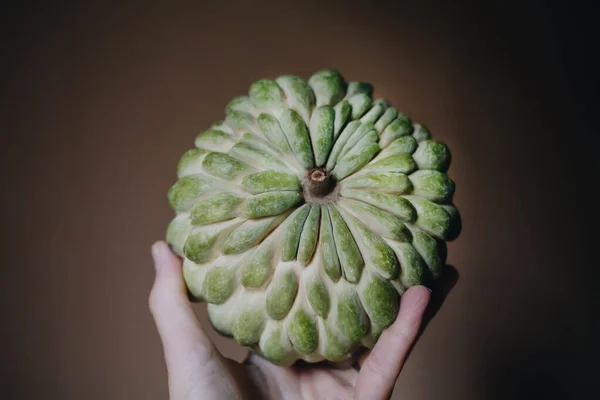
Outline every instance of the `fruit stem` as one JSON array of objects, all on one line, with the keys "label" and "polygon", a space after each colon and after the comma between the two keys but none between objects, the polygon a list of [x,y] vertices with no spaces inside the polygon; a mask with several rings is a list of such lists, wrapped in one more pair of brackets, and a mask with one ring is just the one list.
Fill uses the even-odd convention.
[{"label": "fruit stem", "polygon": [[335,178],[325,170],[321,168],[314,168],[309,170],[307,174],[307,185],[306,189],[311,197],[316,198],[322,198],[326,196],[332,192],[336,185]]}]

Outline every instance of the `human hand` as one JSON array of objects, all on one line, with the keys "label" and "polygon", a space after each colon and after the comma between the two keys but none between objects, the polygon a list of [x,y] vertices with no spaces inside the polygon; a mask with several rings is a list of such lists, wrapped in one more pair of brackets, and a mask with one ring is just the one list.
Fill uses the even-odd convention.
[{"label": "human hand", "polygon": [[[400,308],[396,321],[388,328],[384,330],[374,348],[360,355],[354,368],[342,368],[329,363],[312,364],[299,362],[288,368],[275,365],[253,353],[241,364],[221,355],[210,340],[196,316],[188,298],[183,277],[181,259],[171,252],[166,243],[158,242],[151,247],[156,271],[155,281],[150,294],[149,303],[162,343],[167,368],[170,400],[214,399],[218,400],[235,399],[361,399],[376,400],[390,398],[395,384],[410,351],[423,327],[441,305],[441,301],[431,302],[431,292],[423,286],[412,287],[401,296]],[[429,317],[425,313],[429,303],[435,304],[435,310],[430,309]]]}]

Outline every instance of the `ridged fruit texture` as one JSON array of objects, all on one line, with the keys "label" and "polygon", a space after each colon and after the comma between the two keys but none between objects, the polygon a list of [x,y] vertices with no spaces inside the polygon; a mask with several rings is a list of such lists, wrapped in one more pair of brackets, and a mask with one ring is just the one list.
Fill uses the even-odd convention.
[{"label": "ridged fruit texture", "polygon": [[455,186],[447,174],[451,156],[447,145],[433,139],[427,128],[414,122],[383,99],[373,99],[373,85],[362,82],[348,82],[335,70],[327,69],[315,73],[307,80],[290,75],[258,80],[250,86],[248,95],[233,99],[226,107],[226,118],[195,137],[195,147],[184,153],[177,168],[178,179],[168,192],[168,201],[176,213],[167,230],[167,240],[183,259],[184,276],[191,295],[208,303],[209,318],[216,330],[275,363],[288,366],[299,358],[309,362],[345,360],[359,347],[372,347],[383,329],[396,319],[401,294],[409,287],[439,278],[446,256],[446,242],[455,238],[460,230],[460,217],[452,202]]}]

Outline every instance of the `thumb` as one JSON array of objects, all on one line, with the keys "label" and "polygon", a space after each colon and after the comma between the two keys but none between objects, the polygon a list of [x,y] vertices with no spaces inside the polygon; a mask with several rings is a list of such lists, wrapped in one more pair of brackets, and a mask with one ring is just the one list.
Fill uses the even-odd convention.
[{"label": "thumb", "polygon": [[400,308],[395,322],[383,331],[379,339],[361,367],[356,386],[357,399],[386,399],[390,398],[396,382],[411,348],[414,344],[419,330],[426,307],[430,300],[430,292],[423,286],[416,286],[409,288],[400,298]]},{"label": "thumb", "polygon": [[149,306],[159,333],[164,349],[167,365],[176,365],[191,353],[195,353],[200,359],[207,360],[215,354],[215,350],[210,340],[202,328],[188,298],[182,271],[182,262],[169,248],[165,242],[159,241],[152,246],[152,255],[156,272],[155,279],[149,298]]}]

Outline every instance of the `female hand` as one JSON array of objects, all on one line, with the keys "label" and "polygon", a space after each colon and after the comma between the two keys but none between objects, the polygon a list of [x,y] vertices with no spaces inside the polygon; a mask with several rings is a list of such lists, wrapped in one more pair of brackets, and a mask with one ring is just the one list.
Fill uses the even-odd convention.
[{"label": "female hand", "polygon": [[368,400],[389,399],[408,354],[416,339],[423,322],[425,310],[431,298],[430,291],[423,286],[416,286],[406,291],[401,298],[400,310],[396,321],[382,333],[374,348],[360,357],[357,368],[344,369],[325,363],[310,364],[299,362],[288,368],[277,366],[252,353],[242,365],[222,356],[211,342],[196,316],[188,297],[183,278],[181,260],[171,252],[166,243],[157,241],[151,248],[157,275],[148,301],[162,342],[168,374],[170,400],[182,400],[203,399],[209,400],[244,399],[363,399]]}]

